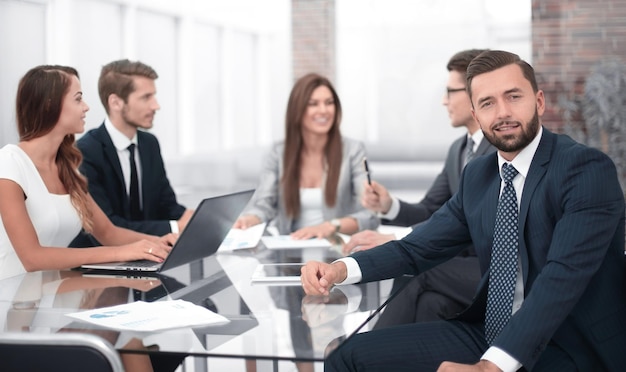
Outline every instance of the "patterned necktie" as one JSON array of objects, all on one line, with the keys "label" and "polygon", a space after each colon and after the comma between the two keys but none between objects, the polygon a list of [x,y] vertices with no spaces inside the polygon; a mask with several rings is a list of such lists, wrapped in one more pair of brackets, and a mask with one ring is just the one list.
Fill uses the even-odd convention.
[{"label": "patterned necktie", "polygon": [[490,267],[490,274],[488,288],[487,306],[485,326],[485,335],[489,346],[505,326],[512,314],[512,308],[517,274],[518,236],[518,211],[516,194],[511,180],[519,173],[512,165],[505,163],[502,167],[502,175],[505,185],[498,203],[494,234]]},{"label": "patterned necktie", "polygon": [[471,137],[468,137],[465,148],[465,155],[463,165],[464,168],[473,158],[475,153],[474,152],[474,142]]},{"label": "patterned necktie", "polygon": [[132,220],[140,220],[142,216],[140,205],[140,201],[139,186],[138,177],[135,159],[135,144],[130,144],[128,148],[130,155],[129,154],[130,170],[130,189],[129,193],[130,209],[130,215]]}]

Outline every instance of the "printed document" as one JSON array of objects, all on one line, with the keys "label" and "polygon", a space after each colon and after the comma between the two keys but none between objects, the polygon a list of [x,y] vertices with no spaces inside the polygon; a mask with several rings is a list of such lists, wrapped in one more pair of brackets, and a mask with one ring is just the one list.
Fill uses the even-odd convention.
[{"label": "printed document", "polygon": [[177,328],[196,327],[225,324],[231,321],[230,320],[205,308],[183,300],[149,302],[139,301],[126,304],[66,314],[66,316],[103,327],[117,330],[153,332]]},{"label": "printed document", "polygon": [[232,228],[224,239],[218,250],[220,252],[226,252],[243,249],[253,248],[257,246],[265,230],[267,223],[262,223],[250,227],[246,229],[242,229]]}]

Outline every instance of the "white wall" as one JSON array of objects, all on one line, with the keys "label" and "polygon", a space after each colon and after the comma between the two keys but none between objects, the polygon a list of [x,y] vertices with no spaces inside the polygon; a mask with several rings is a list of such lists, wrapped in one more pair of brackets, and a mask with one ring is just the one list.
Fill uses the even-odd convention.
[{"label": "white wall", "polygon": [[160,138],[164,157],[171,158],[193,155],[200,156],[243,147],[268,145],[275,129],[282,130],[284,103],[291,85],[290,34],[290,0],[266,0],[262,2],[251,0],[222,1],[186,0],[169,1],[165,0],[1,0],[0,5],[0,47],[3,57],[0,61],[0,146],[17,140],[14,118],[14,98],[19,78],[30,68],[39,64],[64,64],[76,67],[80,73],[85,99],[91,108],[87,116],[87,129],[99,126],[105,115],[97,94],[97,79],[102,65],[120,58],[138,59],[154,67],[158,73],[157,95],[162,107],[155,119],[153,132]]},{"label": "white wall", "polygon": [[441,157],[447,149],[448,144],[463,133],[462,129],[452,129],[442,100],[448,73],[446,67],[448,59],[458,51],[473,48],[505,49],[520,54],[523,59],[531,60],[531,7],[530,0],[453,0],[431,1],[397,0],[337,0],[337,66],[338,88],[344,109],[343,133],[383,147],[401,156],[427,157],[431,154]]},{"label": "white wall", "polygon": [[[157,82],[158,98],[162,108],[156,117],[153,132],[160,139],[170,178],[178,190],[189,188],[238,189],[254,185],[263,153],[271,142],[283,137],[285,106],[292,82],[291,37],[291,2],[285,0],[0,0],[0,146],[17,141],[14,119],[14,98],[19,78],[31,67],[41,64],[67,64],[79,69],[86,100],[91,109],[87,117],[87,130],[98,126],[105,116],[97,94],[97,79],[102,65],[120,58],[138,59],[153,66],[160,76]],[[336,0],[336,85],[344,107],[343,133],[366,142],[370,153],[403,160],[442,159],[449,143],[463,131],[450,129],[447,114],[441,103],[447,77],[446,62],[457,51],[469,48],[500,48],[516,52],[529,61],[531,56],[530,0]]]}]

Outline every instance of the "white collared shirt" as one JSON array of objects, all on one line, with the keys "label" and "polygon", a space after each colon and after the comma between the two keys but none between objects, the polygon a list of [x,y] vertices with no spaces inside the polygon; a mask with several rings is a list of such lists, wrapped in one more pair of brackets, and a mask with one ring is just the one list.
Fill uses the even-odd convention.
[{"label": "white collared shirt", "polygon": [[125,188],[128,196],[130,193],[130,167],[128,146],[131,144],[135,144],[135,160],[138,176],[140,196],[140,206],[143,206],[142,199],[142,190],[141,163],[138,150],[137,134],[135,134],[132,139],[130,139],[115,127],[107,116],[104,123],[106,129],[111,139],[113,144],[116,149],[122,172],[125,184]]}]

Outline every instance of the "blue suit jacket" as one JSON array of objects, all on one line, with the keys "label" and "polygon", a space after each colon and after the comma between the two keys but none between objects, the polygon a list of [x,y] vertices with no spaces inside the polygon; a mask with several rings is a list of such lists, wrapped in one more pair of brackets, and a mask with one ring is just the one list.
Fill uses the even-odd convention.
[{"label": "blue suit jacket", "polygon": [[[554,134],[545,129],[525,182],[519,213],[520,251],[524,284],[524,303],[493,343],[509,353],[530,371],[549,341],[555,342],[573,359],[581,371],[622,371],[626,363],[626,283],[624,265],[624,197],[618,181],[614,164],[605,154],[577,143],[568,137]],[[460,316],[460,320],[484,322],[488,273],[500,184],[496,153],[475,159],[467,166],[463,174],[459,191],[440,210],[401,241],[391,242],[381,247],[353,255],[361,268],[364,281],[380,280],[408,273],[418,273],[452,257],[473,241],[480,262],[483,278],[473,304]]]},{"label": "blue suit jacket", "polygon": [[[96,202],[115,225],[153,235],[163,235],[171,232],[169,220],[178,220],[185,211],[185,207],[177,203],[176,197],[167,177],[157,138],[153,135],[141,130],[137,131],[138,148],[141,164],[141,175],[143,220],[131,222],[128,197],[117,152],[104,125],[91,130],[77,141],[77,146],[83,154],[83,161],[80,167],[80,172],[88,178],[89,191]],[[78,238],[69,246],[86,246],[83,239]]]}]

